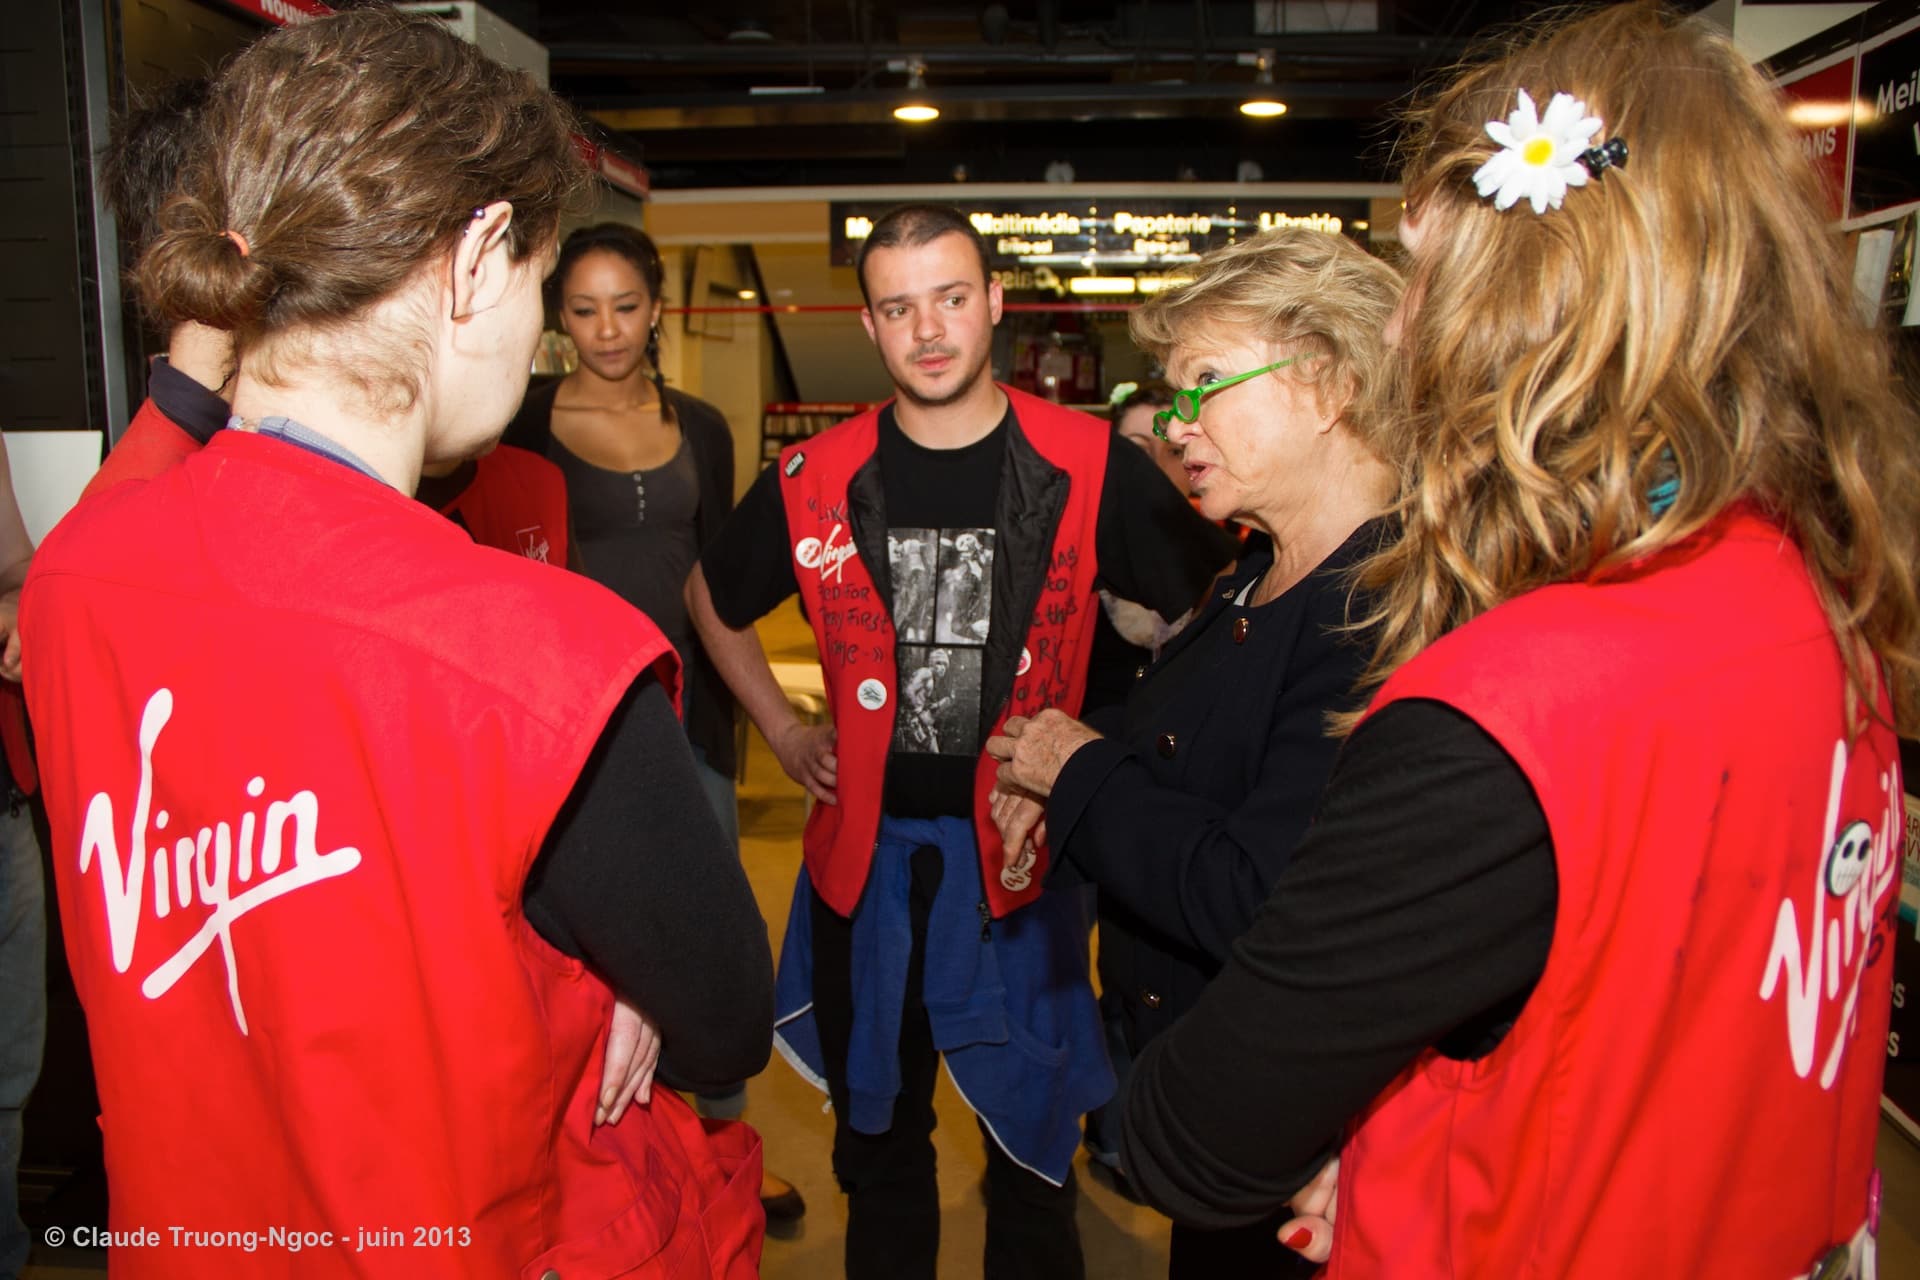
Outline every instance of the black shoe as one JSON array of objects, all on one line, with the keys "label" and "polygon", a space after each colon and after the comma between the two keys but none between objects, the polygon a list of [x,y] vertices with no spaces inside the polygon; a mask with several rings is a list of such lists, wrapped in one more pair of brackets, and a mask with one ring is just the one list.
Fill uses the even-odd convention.
[{"label": "black shoe", "polygon": [[803,1217],[806,1211],[805,1201],[795,1186],[788,1182],[787,1190],[776,1195],[762,1195],[760,1199],[768,1223],[792,1223]]},{"label": "black shoe", "polygon": [[1145,1201],[1135,1189],[1122,1169],[1115,1164],[1111,1166],[1098,1159],[1090,1159],[1087,1167],[1090,1175],[1095,1181],[1104,1183],[1123,1198],[1137,1205],[1146,1205]]}]

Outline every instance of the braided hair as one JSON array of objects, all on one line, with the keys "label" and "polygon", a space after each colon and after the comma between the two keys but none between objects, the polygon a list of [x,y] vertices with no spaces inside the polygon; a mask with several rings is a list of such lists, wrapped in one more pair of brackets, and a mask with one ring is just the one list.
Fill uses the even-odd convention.
[{"label": "braided hair", "polygon": [[[603,222],[578,228],[566,237],[547,285],[549,307],[558,311],[570,271],[587,254],[596,251],[613,252],[628,261],[641,275],[651,299],[656,303],[661,299],[664,282],[664,267],[657,246],[644,232],[623,223]],[[658,395],[662,420],[672,422],[675,416],[667,394],[660,359],[660,329],[657,320],[650,325],[644,354],[650,377]]]}]

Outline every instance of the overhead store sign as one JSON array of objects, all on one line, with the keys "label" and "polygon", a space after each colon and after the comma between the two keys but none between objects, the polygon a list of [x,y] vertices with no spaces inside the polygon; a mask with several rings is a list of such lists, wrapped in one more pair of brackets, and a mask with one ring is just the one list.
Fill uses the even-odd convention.
[{"label": "overhead store sign", "polygon": [[1859,215],[1892,210],[1920,202],[1920,21],[1893,30],[1860,47],[1857,61],[1858,90],[1854,102],[1855,138],[1850,190],[1853,213]]},{"label": "overhead store sign", "polygon": [[1787,99],[1787,113],[1801,136],[1803,148],[1829,189],[1833,216],[1854,227],[1882,222],[1920,207],[1920,19],[1911,18],[1912,6],[1882,4],[1821,34],[1776,59],[1776,82]]},{"label": "overhead store sign", "polygon": [[[1210,250],[1281,226],[1305,226],[1331,234],[1364,235],[1369,204],[1360,199],[1301,202],[1191,202],[1125,198],[1108,201],[1011,201],[960,207],[986,243],[992,264],[999,271],[1059,275],[1069,272],[1128,273],[1193,263]],[[881,202],[833,202],[830,206],[830,258],[835,265],[851,266],[874,223],[895,205]]]}]

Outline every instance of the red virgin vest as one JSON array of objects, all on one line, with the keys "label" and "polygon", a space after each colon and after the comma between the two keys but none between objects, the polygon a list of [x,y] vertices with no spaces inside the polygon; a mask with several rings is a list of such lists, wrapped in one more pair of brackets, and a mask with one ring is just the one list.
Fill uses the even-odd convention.
[{"label": "red virgin vest", "polygon": [[738,1125],[708,1137],[679,1097],[664,1089],[613,1127],[591,1127],[612,995],[598,979],[535,935],[521,907],[527,870],[613,706],[644,668],[674,684],[678,661],[652,624],[590,581],[485,551],[434,511],[331,461],[274,440],[227,432],[153,481],[121,484],[80,505],[41,547],[24,598],[28,693],[40,736],[61,922],[97,1070],[114,1231],[158,1230],[156,1241],[113,1249],[115,1275],[402,1276],[752,1276],[760,1244],[758,1139]]},{"label": "red virgin vest", "polygon": [[1549,822],[1559,876],[1559,907],[1547,968],[1517,1023],[1493,1054],[1475,1063],[1426,1055],[1377,1099],[1344,1150],[1331,1280],[1385,1277],[1718,1277],[1775,1280],[1801,1275],[1867,1220],[1890,997],[1891,941],[1903,830],[1896,738],[1882,722],[1849,739],[1842,662],[1797,547],[1776,525],[1738,513],[1621,581],[1551,586],[1502,605],[1438,641],[1389,679],[1372,710],[1403,698],[1437,699],[1460,709],[1496,739],[1527,775]]},{"label": "red virgin vest", "polygon": [[[83,500],[124,480],[150,478],[200,449],[200,441],[167,417],[150,397],[142,402],[118,443],[114,445],[82,491]],[[18,787],[28,795],[37,787],[37,767],[27,740],[25,716],[20,691],[10,686],[0,684],[0,743]]]},{"label": "red virgin vest", "polygon": [[[863,891],[881,819],[881,790],[899,699],[894,627],[885,601],[853,540],[847,488],[855,473],[876,454],[879,414],[876,408],[781,452],[781,484],[800,593],[818,642],[827,699],[836,729],[839,785],[837,805],[814,805],[803,835],[803,851],[813,887],[834,911],[850,917]],[[1097,572],[1095,534],[1110,431],[1104,422],[1003,386],[1014,410],[1018,430],[1049,467],[1066,475],[1068,490],[1057,524],[1008,701],[993,721],[994,734],[1011,715],[1032,715],[1049,706],[1077,715],[1084,689],[1097,607],[1089,607]],[[1002,880],[1002,845],[986,804],[999,766],[983,750],[976,765],[974,817],[989,908],[997,918],[1038,897],[1046,864],[1045,850],[1027,876]]]},{"label": "red virgin vest", "polygon": [[476,542],[564,568],[567,563],[568,509],[564,475],[555,464],[530,451],[502,444],[477,460],[473,481],[440,511],[464,524]]},{"label": "red virgin vest", "polygon": [[150,397],[143,401],[118,442],[109,450],[98,471],[89,480],[82,493],[83,500],[126,479],[148,479],[199,450],[201,444],[193,435],[169,419]]}]

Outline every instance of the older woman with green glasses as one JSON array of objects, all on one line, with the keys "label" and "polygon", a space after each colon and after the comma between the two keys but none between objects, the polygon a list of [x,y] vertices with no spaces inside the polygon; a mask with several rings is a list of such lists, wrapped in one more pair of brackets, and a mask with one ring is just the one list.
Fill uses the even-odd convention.
[{"label": "older woman with green glasses", "polygon": [[[1138,680],[1121,716],[1103,732],[1056,711],[1012,722],[987,747],[1003,763],[994,811],[1007,841],[1011,875],[1025,874],[1045,845],[1055,883],[1093,882],[1100,887],[1100,973],[1110,1012],[1117,1005],[1128,1051],[1137,1052],[1191,1006],[1253,918],[1307,827],[1335,756],[1327,716],[1348,709],[1371,647],[1343,630],[1350,615],[1346,571],[1379,546],[1397,487],[1389,420],[1382,410],[1387,328],[1402,293],[1396,272],[1343,236],[1289,228],[1231,246],[1198,263],[1192,284],[1159,295],[1133,315],[1134,339],[1163,362],[1178,391],[1154,428],[1180,449],[1192,493],[1206,517],[1242,521],[1272,537],[1215,586],[1198,617]],[[1210,1231],[1174,1226],[1171,1276],[1305,1275],[1304,1264],[1274,1238],[1281,1216],[1252,1226]]]}]

